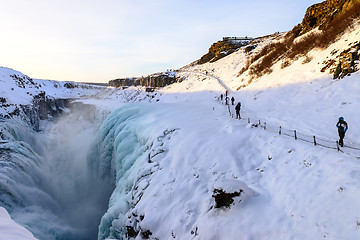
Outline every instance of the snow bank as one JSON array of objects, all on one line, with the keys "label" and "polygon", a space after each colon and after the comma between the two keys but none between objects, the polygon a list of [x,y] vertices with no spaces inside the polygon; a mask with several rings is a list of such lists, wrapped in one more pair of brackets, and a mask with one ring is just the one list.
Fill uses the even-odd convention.
[{"label": "snow bank", "polygon": [[36,239],[28,230],[14,222],[10,217],[10,216],[7,212],[3,207],[0,207],[0,239],[4,239],[5,240],[9,239],[24,240],[36,240]]}]

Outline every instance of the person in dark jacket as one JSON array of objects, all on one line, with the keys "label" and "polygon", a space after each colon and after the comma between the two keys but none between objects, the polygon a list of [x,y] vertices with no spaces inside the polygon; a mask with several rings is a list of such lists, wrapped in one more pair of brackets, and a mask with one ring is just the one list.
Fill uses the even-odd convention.
[{"label": "person in dark jacket", "polygon": [[345,134],[348,129],[348,125],[346,121],[345,122],[343,117],[340,117],[338,123],[337,122],[336,126],[338,129],[338,133],[340,138],[339,140],[339,144],[342,148],[344,144],[343,143],[343,139],[345,136]]},{"label": "person in dark jacket", "polygon": [[234,97],[231,98],[232,105],[234,105],[234,101],[235,101]]},{"label": "person in dark jacket", "polygon": [[240,114],[241,103],[239,101],[238,103],[235,107],[236,113],[236,119],[239,119],[237,118],[241,119]]},{"label": "person in dark jacket", "polygon": [[221,101],[223,101],[223,94],[221,94],[220,97]]}]

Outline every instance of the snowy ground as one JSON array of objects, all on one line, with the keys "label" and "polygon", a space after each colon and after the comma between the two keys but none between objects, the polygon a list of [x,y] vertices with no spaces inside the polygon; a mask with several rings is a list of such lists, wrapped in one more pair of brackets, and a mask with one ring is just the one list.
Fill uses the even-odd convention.
[{"label": "snowy ground", "polygon": [[34,236],[26,229],[17,224],[12,220],[7,212],[4,208],[0,207],[0,238],[5,240],[9,239],[24,240],[35,240]]}]

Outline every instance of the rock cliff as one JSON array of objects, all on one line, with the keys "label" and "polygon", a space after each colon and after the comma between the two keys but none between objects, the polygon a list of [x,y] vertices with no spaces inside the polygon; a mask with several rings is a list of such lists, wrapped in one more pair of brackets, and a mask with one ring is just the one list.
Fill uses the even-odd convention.
[{"label": "rock cliff", "polygon": [[[32,126],[35,131],[40,131],[40,120],[51,119],[55,118],[60,116],[64,109],[70,107],[70,99],[56,99],[52,97],[46,96],[45,91],[33,97],[34,98],[32,104],[24,105],[15,105],[15,108],[13,112],[11,112],[4,116],[0,116],[0,118],[11,118],[17,116],[21,118],[26,122]],[[0,107],[2,107],[2,104],[0,104]]]},{"label": "rock cliff", "polygon": [[344,13],[356,3],[360,3],[360,0],[328,0],[323,2],[313,5],[307,9],[306,13],[303,20],[301,24],[301,34],[305,33],[309,31],[318,27],[322,30],[323,29],[327,28],[329,24],[335,17]]},{"label": "rock cliff", "polygon": [[146,77],[136,78],[123,78],[112,80],[110,80],[108,86],[114,87],[135,86],[141,86],[154,88],[159,87],[163,87],[170,84],[181,81],[177,76],[175,72],[162,72],[164,73],[159,73],[150,75]]},{"label": "rock cliff", "polygon": [[240,48],[240,47],[248,45],[251,41],[252,40],[233,41],[224,39],[215,43],[209,48],[209,52],[203,56],[198,60],[198,64],[203,64],[207,62],[214,62],[234,52]]}]

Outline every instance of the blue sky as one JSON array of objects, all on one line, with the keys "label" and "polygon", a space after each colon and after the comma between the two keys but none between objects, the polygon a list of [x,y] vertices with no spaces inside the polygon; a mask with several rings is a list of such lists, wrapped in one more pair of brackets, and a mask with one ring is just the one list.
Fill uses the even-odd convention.
[{"label": "blue sky", "polygon": [[34,78],[75,81],[102,82],[121,77],[142,76],[172,68],[176,69],[196,60],[206,53],[211,44],[219,40],[224,36],[261,36],[280,31],[287,31],[300,22],[308,6],[322,1],[300,0],[291,1],[285,0],[224,0],[220,1],[206,0],[175,0],[171,1],[159,0],[134,0],[130,1],[114,0],[0,0],[0,66],[9,67],[22,72]]}]

